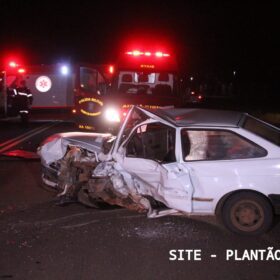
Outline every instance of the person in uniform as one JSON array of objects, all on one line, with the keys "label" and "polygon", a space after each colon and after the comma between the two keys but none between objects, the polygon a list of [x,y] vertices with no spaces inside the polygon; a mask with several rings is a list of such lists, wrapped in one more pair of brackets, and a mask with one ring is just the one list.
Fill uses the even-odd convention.
[{"label": "person in uniform", "polygon": [[20,115],[21,118],[23,122],[26,122],[28,119],[31,107],[33,100],[33,96],[30,90],[27,86],[25,80],[20,80],[20,82],[17,78],[12,84],[12,85],[7,88],[8,108],[10,112],[10,115]]}]

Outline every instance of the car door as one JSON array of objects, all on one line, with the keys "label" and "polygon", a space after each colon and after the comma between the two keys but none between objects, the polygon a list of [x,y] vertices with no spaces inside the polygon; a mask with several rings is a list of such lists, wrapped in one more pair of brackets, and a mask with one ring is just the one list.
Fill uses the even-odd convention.
[{"label": "car door", "polygon": [[176,133],[176,129],[156,121],[143,124],[143,123],[136,127],[123,148],[125,154],[121,163],[122,167],[132,176],[134,184],[137,190],[141,195],[150,196],[166,205],[167,207],[190,213],[192,210],[192,195],[193,189],[189,173],[188,168],[177,162],[175,154]]},{"label": "car door", "polygon": [[260,163],[262,162],[267,154],[266,150],[242,136],[232,131],[224,129],[181,129],[181,135],[183,158],[183,165],[189,168],[191,179],[194,185],[193,204],[194,212],[200,212],[213,213],[218,200],[225,194],[238,189],[252,188],[257,188],[256,179],[256,173],[260,179],[264,165]]}]

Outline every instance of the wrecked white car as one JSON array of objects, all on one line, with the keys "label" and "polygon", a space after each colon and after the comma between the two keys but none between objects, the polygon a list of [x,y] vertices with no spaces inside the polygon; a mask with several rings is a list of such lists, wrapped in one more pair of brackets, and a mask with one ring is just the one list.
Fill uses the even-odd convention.
[{"label": "wrecked white car", "polygon": [[165,215],[218,215],[229,230],[246,234],[259,234],[265,232],[271,227],[274,214],[280,214],[280,130],[245,113],[199,109],[159,109],[151,111],[140,107],[133,107],[129,112],[116,137],[109,134],[87,133],[67,133],[55,135],[49,138],[40,146],[38,151],[43,165],[43,182],[52,188],[59,190],[62,197],[77,197],[79,201],[90,206],[97,207],[100,201],[147,213],[148,217],[157,217]]}]

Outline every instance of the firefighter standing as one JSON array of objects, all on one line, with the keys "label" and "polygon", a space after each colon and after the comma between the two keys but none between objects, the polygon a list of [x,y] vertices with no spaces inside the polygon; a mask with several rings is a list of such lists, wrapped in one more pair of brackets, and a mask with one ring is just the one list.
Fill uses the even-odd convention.
[{"label": "firefighter standing", "polygon": [[11,115],[20,115],[22,122],[27,122],[29,117],[30,111],[31,106],[33,101],[33,96],[30,90],[26,85],[26,81],[25,80],[21,80],[18,85],[17,81],[14,82],[12,87],[7,88],[8,106],[8,111],[9,109]]}]

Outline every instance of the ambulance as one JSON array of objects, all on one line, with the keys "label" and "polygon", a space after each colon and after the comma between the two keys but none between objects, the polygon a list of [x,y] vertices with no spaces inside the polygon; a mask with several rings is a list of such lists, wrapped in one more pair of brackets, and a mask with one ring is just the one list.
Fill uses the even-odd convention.
[{"label": "ambulance", "polygon": [[0,112],[2,116],[7,116],[16,115],[18,110],[10,101],[14,99],[9,98],[16,88],[16,84],[20,84],[23,80],[32,97],[32,106],[29,108],[33,116],[39,116],[50,119],[64,119],[76,121],[75,115],[71,113],[75,111],[75,107],[83,97],[95,98],[100,95],[106,95],[109,84],[109,79],[110,73],[107,65],[96,65],[83,63],[60,63],[48,65],[25,65],[24,68],[17,63],[13,61],[8,64],[0,74]]}]

